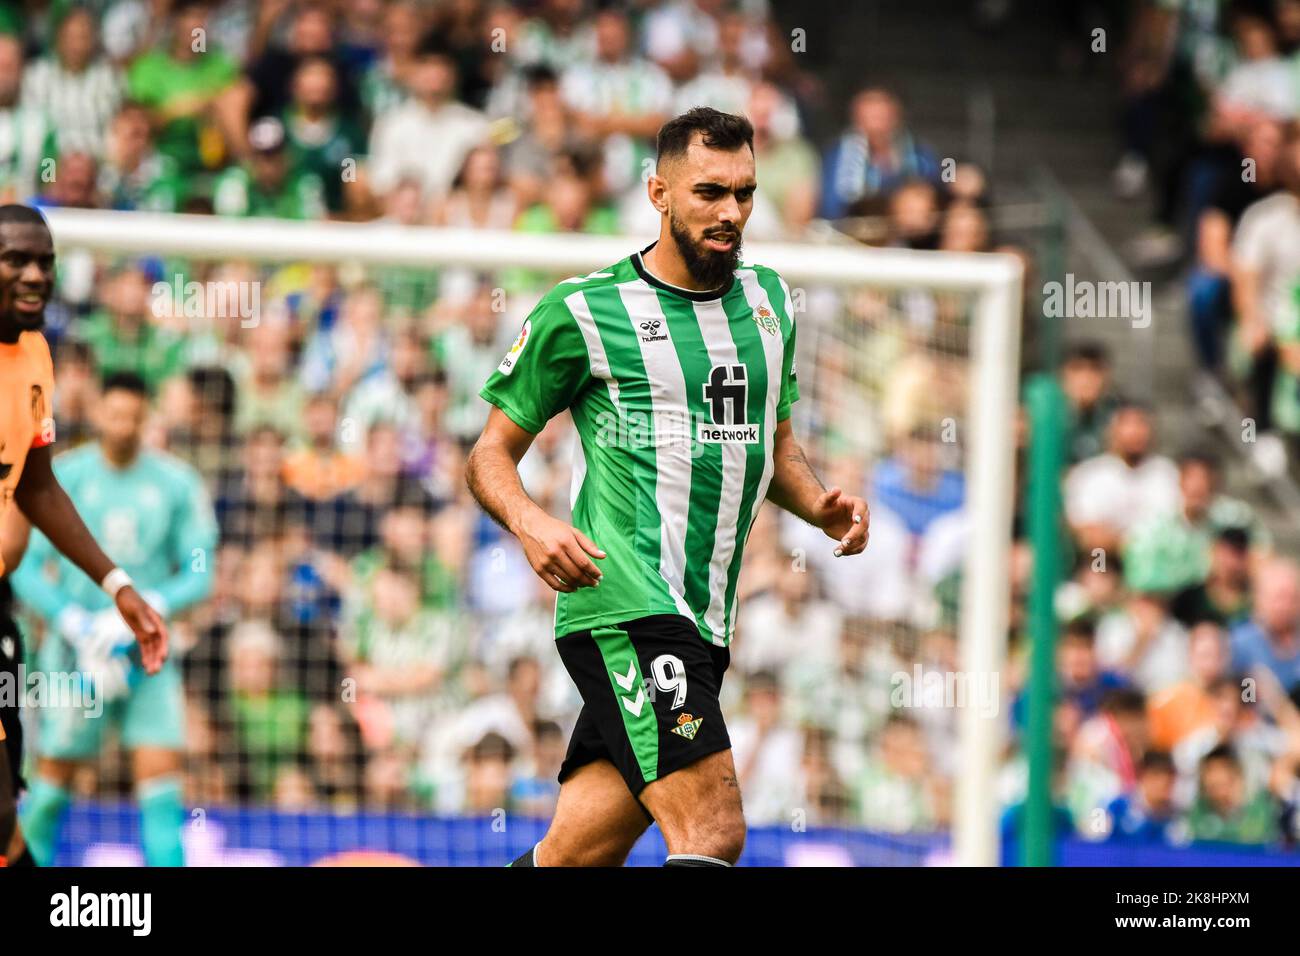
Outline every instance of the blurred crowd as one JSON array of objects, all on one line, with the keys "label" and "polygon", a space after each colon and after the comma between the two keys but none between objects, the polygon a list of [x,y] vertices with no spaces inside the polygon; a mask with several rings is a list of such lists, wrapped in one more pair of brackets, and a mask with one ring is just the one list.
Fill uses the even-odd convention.
[{"label": "blurred crowd", "polygon": [[[99,381],[112,372],[140,375],[154,395],[144,440],[195,465],[210,488],[221,533],[213,597],[174,625],[187,683],[187,798],[199,806],[238,800],[279,806],[550,813],[568,734],[580,703],[552,647],[551,597],[513,541],[481,513],[464,488],[463,461],[489,410],[476,393],[539,295],[560,276],[423,269],[94,257],[64,253],[47,332],[55,351],[60,444],[94,441],[100,428]],[[761,187],[747,236],[797,238],[828,219],[863,241],[916,248],[991,249],[987,188],[978,168],[939,156],[908,132],[900,99],[884,88],[865,88],[834,110],[843,126],[818,149],[808,136],[808,117],[826,109],[819,84],[799,67],[764,3],[711,0],[595,5],[581,0],[218,4],[121,0],[91,6],[55,4],[0,23],[0,127],[0,185],[6,198],[60,206],[296,219],[328,218],[497,229],[655,235],[658,222],[643,190],[659,123],[693,104],[745,111],[754,123]],[[800,429],[830,480],[870,487],[877,506],[871,553],[846,575],[829,564],[831,542],[766,512],[754,534],[727,708],[751,821],[854,824],[899,831],[944,827],[952,769],[950,720],[929,728],[891,712],[889,673],[921,658],[953,666],[954,572],[960,562],[966,303],[950,298],[809,289]],[[566,514],[572,431],[564,417],[547,427],[520,466],[530,494],[555,514]],[[79,784],[83,792],[126,793],[125,756],[113,748]],[[221,308],[187,289],[237,289]]]},{"label": "blurred crowd", "polygon": [[[800,237],[814,218],[857,218],[877,242],[923,247],[986,248],[990,237],[981,206],[987,184],[977,168],[937,154],[908,130],[900,101],[887,88],[862,88],[848,104],[828,104],[822,84],[801,61],[762,0],[640,0],[599,4],[589,0],[366,0],[362,2],[119,0],[6,3],[0,15],[0,198],[49,206],[393,222],[534,231],[653,232],[658,222],[643,196],[656,132],[664,120],[698,103],[747,114],[756,128],[755,150],[765,176],[747,231],[752,238]],[[842,129],[819,149],[809,138],[809,118],[826,115]],[[945,214],[953,197],[969,200],[955,217]]]},{"label": "blurred crowd", "polygon": [[[210,487],[221,532],[213,597],[174,625],[187,690],[187,798],[193,803],[549,814],[578,698],[553,649],[551,597],[512,539],[481,513],[463,486],[463,459],[488,414],[477,392],[552,277],[527,272],[188,261],[166,256],[110,259],[65,254],[50,315],[60,445],[96,440],[99,380],[108,372],[136,372],[154,395],[145,440],[194,464]],[[0,9],[0,193],[40,205],[561,232],[654,235],[658,222],[642,191],[659,123],[693,104],[746,112],[755,125],[759,184],[749,238],[810,238],[828,223],[869,245],[1033,255],[995,232],[984,173],[916,138],[897,95],[874,85],[832,104],[761,0],[262,2],[110,1]],[[725,706],[749,822],[856,826],[894,833],[939,831],[950,825],[958,709],[928,687],[959,670],[956,631],[969,524],[963,475],[970,301],[949,294],[801,288],[797,430],[828,485],[863,489],[872,507],[871,547],[861,558],[837,563],[822,533],[765,507],[750,538]],[[1075,555],[1058,603],[1063,623],[1055,727],[1059,821],[1086,836],[1279,842],[1292,834],[1300,584],[1247,507],[1221,495],[1219,463],[1199,450],[1172,461],[1158,454],[1149,411],[1116,394],[1104,349],[1081,343],[1058,370],[1072,409],[1066,502]],[[1018,516],[1013,551],[1012,655],[990,715],[1011,728],[1003,790],[1011,826],[1023,791],[1024,603],[1031,563]],[[563,415],[546,427],[520,466],[527,491],[553,514],[566,515],[572,430]],[[255,315],[211,309],[184,291],[190,282],[259,292]],[[126,793],[125,757],[114,748],[78,783],[83,793]],[[835,131],[814,140],[815,118]]]},{"label": "blurred crowd", "polygon": [[[1170,448],[1153,433],[1153,410],[1119,395],[1110,379],[1110,357],[1099,343],[1080,342],[1068,349],[1059,374],[1071,408],[1070,469],[1063,492],[1074,553],[1056,604],[1063,629],[1057,655],[1053,786],[1059,828],[1093,839],[1182,845],[1195,840],[1250,844],[1294,843],[1300,741],[1300,569],[1275,551],[1268,531],[1250,507],[1224,493],[1224,466],[1211,448]],[[1190,338],[1199,368],[1192,392],[1201,422],[1241,426],[1243,446],[1266,475],[1281,475],[1295,459],[1300,428],[1300,302],[1295,293],[1300,261],[1300,5],[1292,0],[1227,0],[1221,3],[1149,2],[1133,5],[1121,59],[1123,157],[1114,173],[1114,188],[1125,198],[1153,197],[1152,225],[1133,242],[1129,254],[1141,268],[1183,267]],[[1013,759],[1006,772],[1008,835],[1019,821],[1023,766]],[[1017,700],[1014,733],[1023,734],[1026,703]],[[1224,385],[1243,411],[1223,401]]]},{"label": "blurred crowd", "polygon": [[1123,135],[1126,151],[1114,174],[1119,193],[1132,198],[1147,188],[1154,199],[1153,226],[1136,240],[1133,252],[1141,265],[1185,265],[1189,332],[1201,372],[1196,395],[1209,421],[1229,419],[1229,410],[1215,398],[1214,378],[1226,384],[1253,423],[1247,448],[1265,474],[1280,475],[1296,463],[1300,436],[1300,303],[1294,292],[1300,273],[1300,4],[1294,0],[1232,0],[1220,3],[1150,2],[1138,6],[1123,63]]},{"label": "blurred crowd", "polygon": [[[1151,409],[1118,393],[1111,378],[1111,359],[1104,346],[1083,340],[1068,348],[1058,375],[1069,407],[1068,462],[1063,497],[1069,544],[1055,606],[1061,629],[1056,655],[1056,684],[1052,715],[1053,793],[1057,831],[1130,844],[1185,845],[1191,842],[1290,845],[1300,834],[1295,817],[1300,785],[1300,565],[1276,552],[1268,529],[1250,506],[1224,492],[1224,465],[1213,449],[1189,446],[1172,457],[1162,453]],[[1025,761],[1016,753],[1004,769],[1005,834],[1013,837],[1023,808]],[[1014,592],[1024,594],[1033,564],[1027,540],[1016,540]],[[1012,705],[1012,745],[1027,734],[1028,702],[1022,690]],[[1013,637],[1011,680],[1027,666],[1027,643]],[[1023,632],[1024,606],[1013,606],[1014,634]]]}]

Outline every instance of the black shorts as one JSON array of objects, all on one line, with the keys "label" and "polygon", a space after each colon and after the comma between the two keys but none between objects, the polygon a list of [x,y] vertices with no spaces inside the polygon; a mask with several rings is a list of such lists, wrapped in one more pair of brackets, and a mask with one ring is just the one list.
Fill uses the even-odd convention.
[{"label": "black shorts", "polygon": [[635,797],[646,785],[715,752],[729,749],[731,745],[720,707],[719,689],[730,660],[729,649],[706,642],[692,620],[676,614],[660,614],[565,635],[556,641],[561,658],[584,700],[559,776],[561,783],[578,768],[601,758],[612,761]]},{"label": "black shorts", "polygon": [[15,795],[21,793],[25,785],[21,775],[22,765],[23,733],[17,696],[25,692],[25,687],[19,680],[19,667],[23,660],[23,644],[20,631],[11,613],[12,593],[7,579],[0,577],[0,725],[4,732],[3,744],[7,752],[8,764]]}]

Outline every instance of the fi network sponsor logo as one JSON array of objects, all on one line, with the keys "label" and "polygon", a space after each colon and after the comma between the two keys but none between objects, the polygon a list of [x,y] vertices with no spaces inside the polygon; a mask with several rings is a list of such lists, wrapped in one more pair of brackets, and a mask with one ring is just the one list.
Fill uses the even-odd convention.
[{"label": "fi network sponsor logo", "polygon": [[126,893],[83,893],[73,884],[69,893],[56,893],[51,898],[50,924],[55,927],[129,927],[135,936],[148,936],[151,931],[151,893]]}]

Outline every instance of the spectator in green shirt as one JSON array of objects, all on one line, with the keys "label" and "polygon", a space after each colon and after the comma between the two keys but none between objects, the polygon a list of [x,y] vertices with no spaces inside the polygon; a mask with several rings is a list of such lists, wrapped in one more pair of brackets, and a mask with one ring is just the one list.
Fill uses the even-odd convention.
[{"label": "spectator in green shirt", "polygon": [[[380,290],[387,309],[394,315],[423,316],[436,302],[441,282],[439,270],[430,267],[380,266],[371,271],[372,279]],[[428,225],[429,208],[419,179],[412,176],[403,176],[385,199],[385,214],[380,221],[410,226]]]},{"label": "spectator in green shirt", "polygon": [[110,122],[106,137],[105,154],[99,168],[98,186],[107,208],[122,210],[138,210],[156,212],[178,212],[185,195],[185,185],[175,161],[158,150],[153,140],[149,110],[139,103],[129,102],[121,106]]},{"label": "spectator in green shirt", "polygon": [[1200,791],[1189,815],[1189,826],[1194,840],[1242,844],[1267,844],[1275,842],[1279,837],[1278,811],[1271,794],[1263,789],[1248,795],[1245,776],[1239,759],[1229,746],[1221,746],[1207,753],[1200,763]]},{"label": "spectator in green shirt", "polygon": [[1119,404],[1119,398],[1112,392],[1110,356],[1105,346],[1099,343],[1086,341],[1073,344],[1068,347],[1061,366],[1060,381],[1067,400],[1070,419],[1070,432],[1067,453],[1069,463],[1073,464],[1104,453],[1107,449],[1107,430],[1112,416]]},{"label": "spectator in green shirt", "polygon": [[1218,531],[1210,547],[1209,571],[1205,579],[1179,592],[1172,601],[1171,611],[1176,618],[1189,627],[1203,621],[1211,621],[1223,627],[1234,627],[1249,620],[1251,609],[1251,541],[1246,529],[1229,527]]},{"label": "spectator in green shirt", "polygon": [[40,109],[22,102],[20,97],[24,67],[23,47],[18,37],[0,33],[0,202],[24,202],[48,180],[42,178],[59,152],[53,120]]},{"label": "spectator in green shirt", "polygon": [[895,833],[933,830],[939,824],[937,781],[928,764],[925,738],[921,728],[912,718],[895,713],[886,722],[875,753],[870,756],[858,777],[854,789],[855,815],[861,824],[871,830]]},{"label": "spectator in green shirt", "polygon": [[216,121],[214,107],[217,97],[238,79],[238,67],[235,61],[219,50],[210,48],[207,42],[209,4],[200,0],[183,0],[174,14],[171,33],[166,46],[143,54],[131,64],[127,76],[128,96],[150,108],[158,134],[158,149],[175,162],[183,175],[192,175],[216,168],[225,158],[225,144]]},{"label": "spectator in green shirt", "polygon": [[798,132],[797,117],[791,102],[774,84],[764,82],[753,85],[746,112],[754,126],[754,150],[757,163],[763,172],[763,189],[778,211],[785,226],[795,235],[803,231],[815,215],[819,188],[820,162],[816,149]]},{"label": "spectator in green shirt", "polygon": [[[591,182],[582,175],[583,169],[561,170],[550,181],[541,200],[523,211],[516,220],[515,230],[526,233],[582,233],[602,235],[613,235],[619,232],[617,212],[609,206],[596,201]],[[546,276],[535,271],[517,268],[504,271],[502,285],[510,292],[521,292],[542,287],[546,284]]]},{"label": "spectator in green shirt", "polygon": [[247,344],[249,361],[235,370],[237,402],[235,416],[235,430],[243,436],[258,428],[270,425],[293,444],[303,437],[303,417],[306,395],[293,372],[292,333],[288,323],[267,318],[248,330]]},{"label": "spectator in green shirt", "polygon": [[98,157],[103,151],[105,131],[122,98],[123,80],[119,67],[102,55],[96,14],[84,4],[69,4],[62,10],[52,10],[53,43],[45,47],[44,53],[26,67],[23,78],[22,100],[25,105],[39,110],[58,125],[60,149],[87,152]]},{"label": "spectator in green shirt", "polygon": [[421,3],[410,0],[393,0],[384,9],[382,27],[377,38],[379,45],[374,58],[361,76],[360,95],[367,114],[371,119],[404,102],[409,96],[406,79],[417,58],[421,43],[428,32],[428,20],[432,11]]},{"label": "spectator in green shirt", "polygon": [[155,394],[164,380],[184,370],[184,342],[181,337],[156,325],[150,311],[150,286],[144,273],[137,265],[127,265],[113,273],[103,285],[100,296],[103,308],[76,326],[74,334],[90,347],[99,375],[127,371],[140,375]]},{"label": "spectator in green shirt", "polygon": [[213,198],[215,211],[220,215],[242,217],[270,217],[297,220],[323,219],[325,212],[325,190],[320,178],[313,173],[295,169],[288,151],[284,126],[279,120],[267,117],[257,121],[249,130],[250,159],[246,165],[232,167],[221,174],[214,183]]},{"label": "spectator in green shirt", "polygon": [[292,83],[292,102],[285,112],[284,121],[293,168],[298,172],[314,174],[323,183],[327,208],[334,214],[344,209],[346,184],[355,182],[356,167],[366,148],[365,139],[358,125],[339,111],[337,71],[329,59],[317,56],[304,59],[296,68]]},{"label": "spectator in green shirt", "polygon": [[380,523],[380,545],[362,552],[351,561],[352,587],[357,594],[368,593],[379,571],[389,565],[409,568],[417,583],[419,604],[422,610],[454,612],[461,589],[461,583],[456,573],[444,560],[430,540],[430,530],[420,509],[410,505],[399,505],[385,512]]},{"label": "spectator in green shirt", "polygon": [[229,715],[234,738],[233,744],[241,772],[238,786],[245,796],[263,800],[270,795],[280,771],[295,764],[306,747],[309,703],[300,691],[282,687],[276,675],[282,651],[281,639],[271,625],[261,620],[246,620],[235,626],[227,638],[230,680]]},{"label": "spectator in green shirt", "polygon": [[578,232],[590,234],[610,235],[618,232],[617,212],[607,205],[595,202],[590,182],[576,173],[562,172],[553,179],[542,200],[526,209],[518,218],[515,227],[519,232],[536,233]]},{"label": "spectator in green shirt", "polygon": [[1266,549],[1269,536],[1248,504],[1219,494],[1221,469],[1217,457],[1210,451],[1192,450],[1182,455],[1179,462],[1179,487],[1181,503],[1177,511],[1153,517],[1137,525],[1130,534],[1123,552],[1125,582],[1134,590],[1145,592],[1176,593],[1204,582],[1209,574],[1211,546],[1217,535],[1227,528],[1240,528],[1248,532],[1255,546]]},{"label": "spectator in green shirt", "polygon": [[454,615],[437,615],[421,607],[417,569],[386,564],[375,571],[364,590],[349,595],[353,607],[340,630],[340,642],[350,665],[348,673],[356,675],[358,700],[366,700],[372,717],[383,714],[383,730],[372,727],[373,736],[389,736],[387,742],[412,755],[443,703],[444,680],[455,659],[458,639],[463,637]]}]

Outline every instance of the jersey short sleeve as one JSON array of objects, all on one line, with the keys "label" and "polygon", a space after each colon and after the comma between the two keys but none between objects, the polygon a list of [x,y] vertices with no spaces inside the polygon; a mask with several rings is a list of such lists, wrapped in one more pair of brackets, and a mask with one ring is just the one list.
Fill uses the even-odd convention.
[{"label": "jersey short sleeve", "polygon": [[499,408],[520,427],[533,434],[539,433],[549,419],[570,406],[591,380],[590,364],[585,341],[574,317],[562,299],[551,293],[545,297],[525,320],[518,335],[498,367],[479,392],[482,398]]}]

